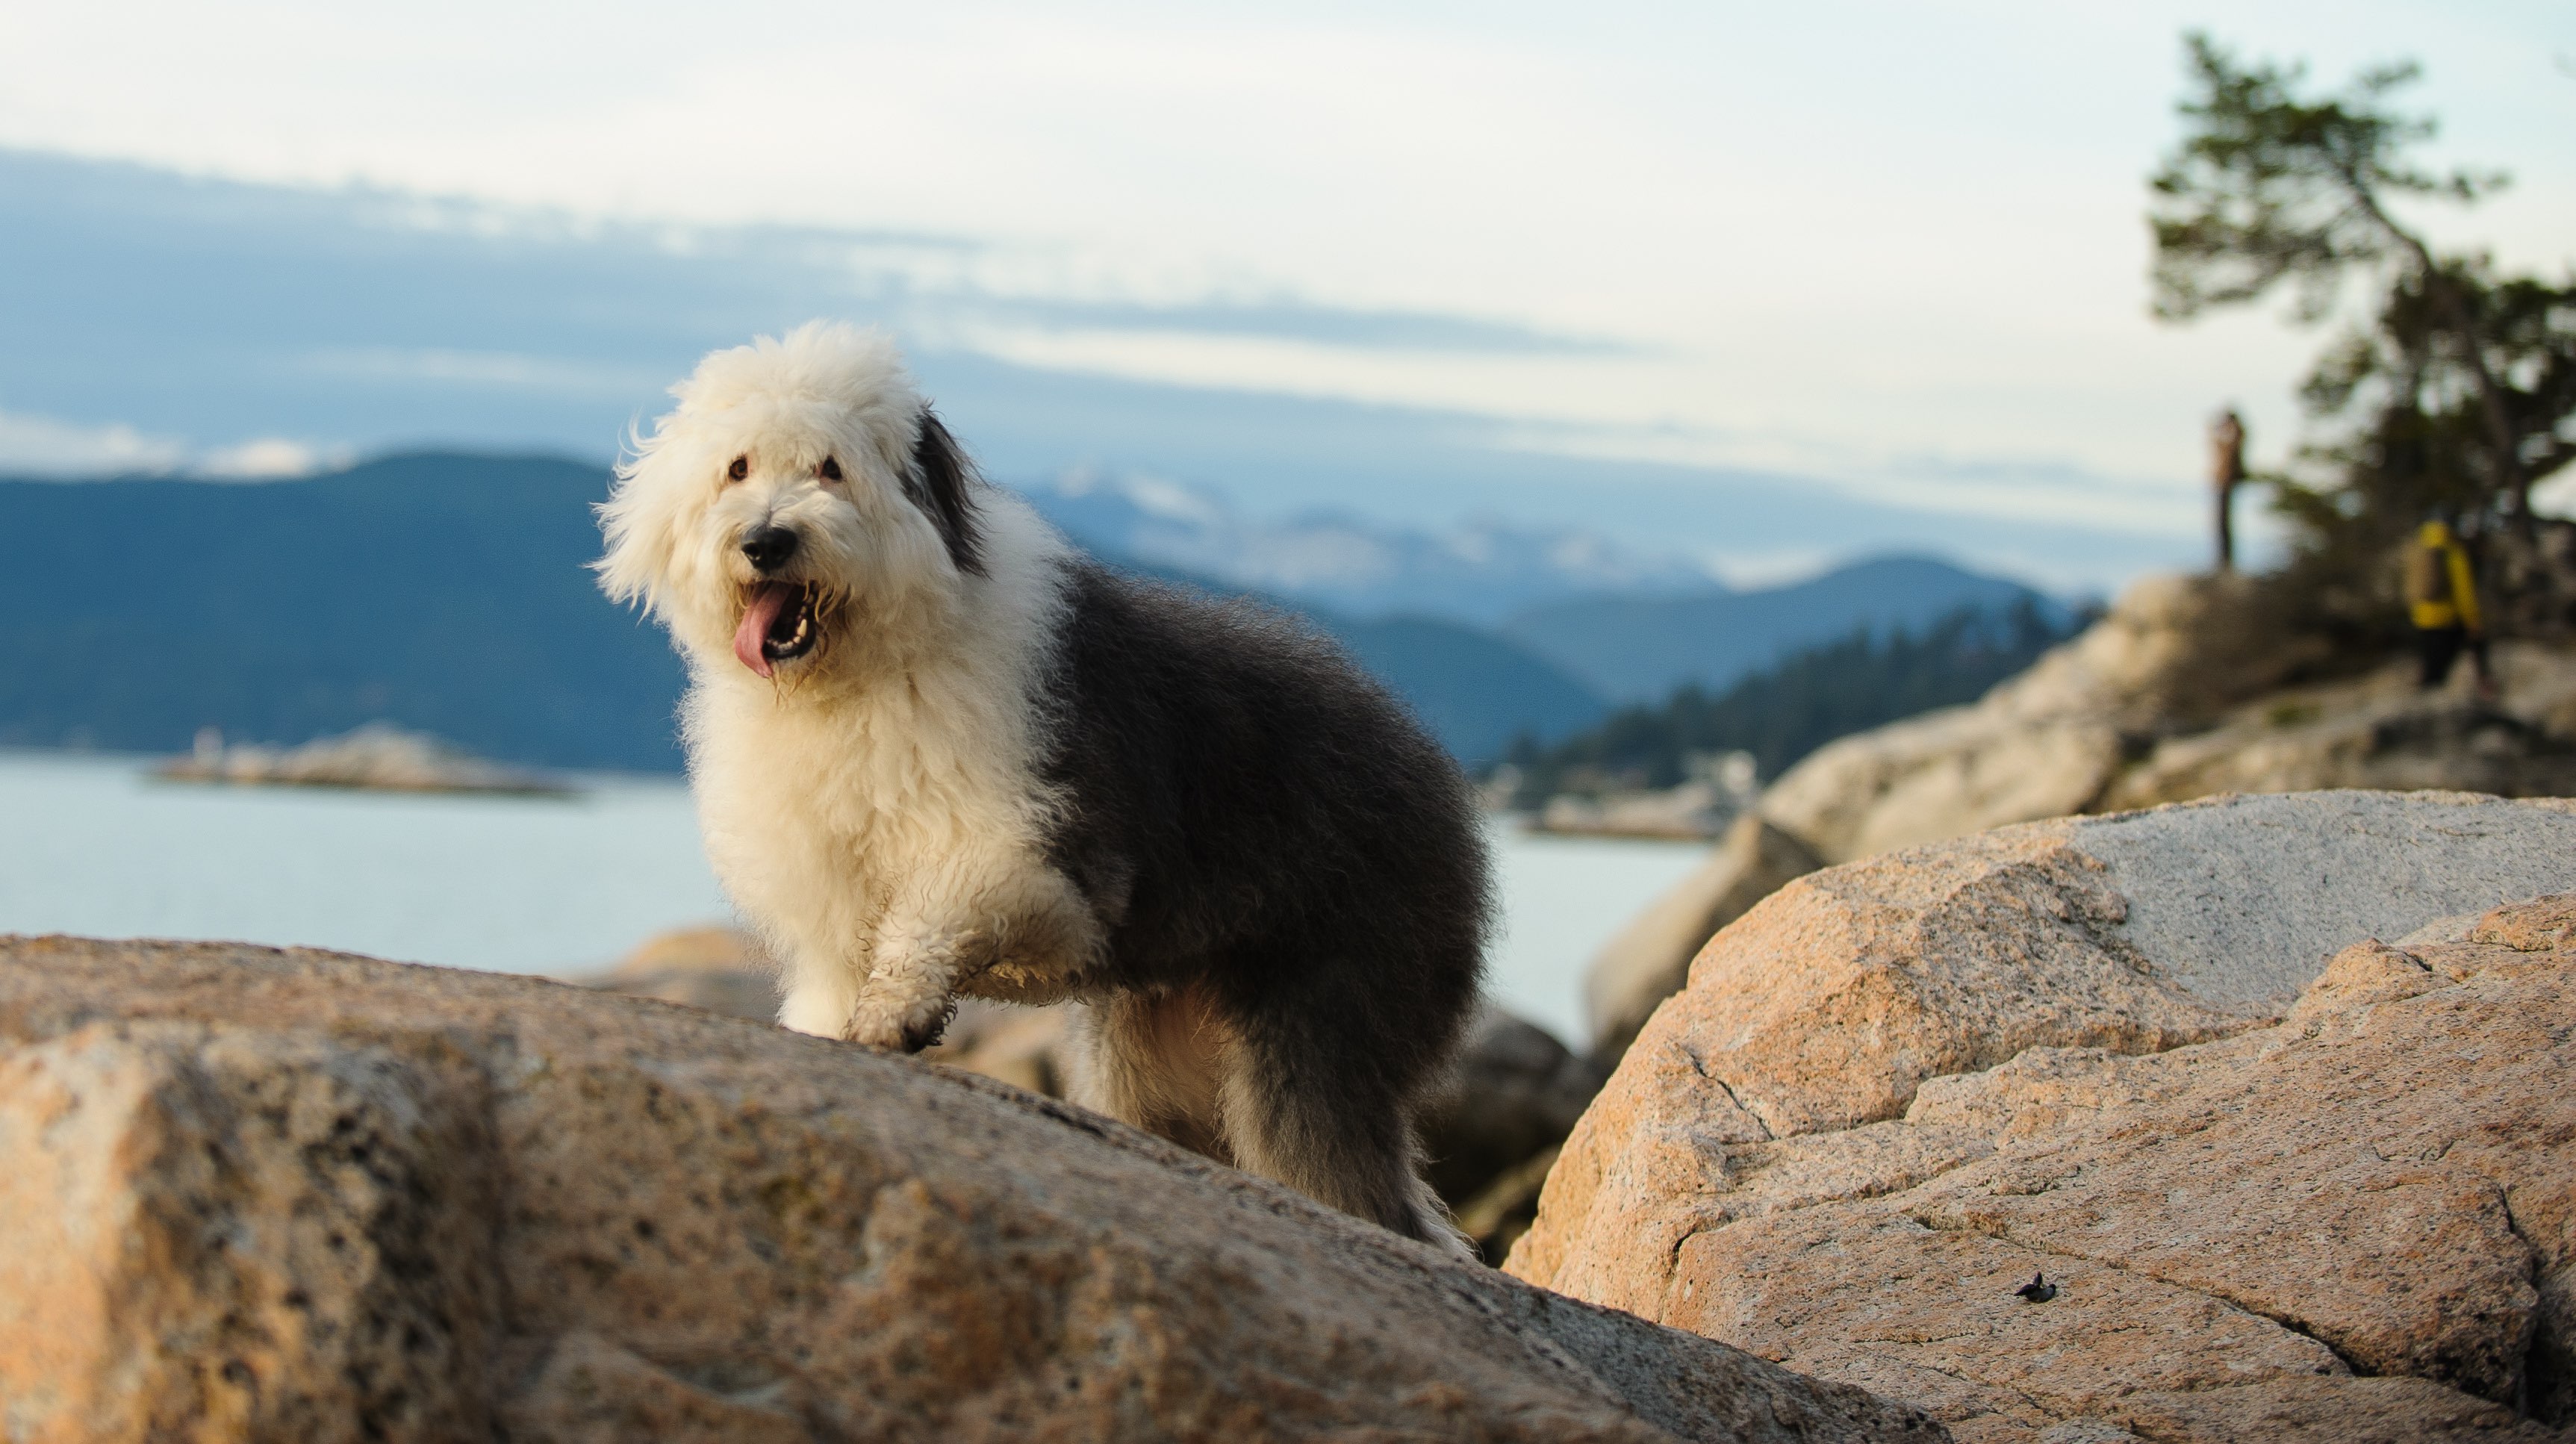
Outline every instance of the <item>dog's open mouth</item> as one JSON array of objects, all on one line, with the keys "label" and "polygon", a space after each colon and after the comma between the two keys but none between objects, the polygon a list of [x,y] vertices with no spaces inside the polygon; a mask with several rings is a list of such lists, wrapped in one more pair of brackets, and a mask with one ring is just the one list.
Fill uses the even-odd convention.
[{"label": "dog's open mouth", "polygon": [[763,677],[773,677],[776,665],[811,653],[821,638],[820,590],[811,584],[763,581],[750,587],[734,640],[734,653],[743,665]]}]

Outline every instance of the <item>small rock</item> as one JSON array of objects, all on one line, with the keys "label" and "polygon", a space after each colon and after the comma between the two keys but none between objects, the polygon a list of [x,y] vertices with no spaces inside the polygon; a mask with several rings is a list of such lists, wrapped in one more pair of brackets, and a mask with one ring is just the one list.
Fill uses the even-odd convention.
[{"label": "small rock", "polygon": [[573,980],[583,986],[673,1002],[751,1021],[769,1022],[775,1019],[779,1001],[774,969],[761,957],[754,941],[738,928],[711,924],[668,931],[647,940],[605,974]]},{"label": "small rock", "polygon": [[1065,1097],[1075,1070],[1069,1008],[1065,1005],[1029,1007],[970,998],[962,999],[940,1043],[922,1053],[925,1059],[995,1079],[1050,1097]]},{"label": "small rock", "polygon": [[1428,1162],[1426,1178],[1444,1199],[1458,1206],[1495,1186],[1495,1181],[1560,1144],[1598,1091],[1603,1075],[1541,1028],[1490,1006],[1480,1011],[1454,1068],[1452,1082],[1421,1118],[1421,1133]]},{"label": "small rock", "polygon": [[1481,1259],[1498,1268],[1507,1257],[1512,1247],[1535,1219],[1539,1197],[1560,1150],[1554,1145],[1496,1176],[1482,1191],[1456,1208],[1457,1227],[1475,1244]]}]

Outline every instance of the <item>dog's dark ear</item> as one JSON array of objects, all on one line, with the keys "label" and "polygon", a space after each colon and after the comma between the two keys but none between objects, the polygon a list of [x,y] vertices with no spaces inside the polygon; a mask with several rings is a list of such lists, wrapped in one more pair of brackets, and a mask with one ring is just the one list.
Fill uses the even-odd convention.
[{"label": "dog's dark ear", "polygon": [[977,478],[972,463],[935,413],[924,407],[907,484],[912,500],[936,526],[956,567],[963,572],[982,574],[978,520],[971,488]]}]

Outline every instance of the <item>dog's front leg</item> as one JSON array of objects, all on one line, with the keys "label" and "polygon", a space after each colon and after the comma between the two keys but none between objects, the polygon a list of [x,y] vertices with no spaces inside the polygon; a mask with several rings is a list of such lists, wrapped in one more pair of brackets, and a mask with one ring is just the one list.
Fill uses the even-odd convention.
[{"label": "dog's front leg", "polygon": [[843,1036],[853,1042],[914,1053],[937,1042],[955,1010],[957,984],[988,960],[979,932],[915,922],[889,925],[877,937],[870,974],[858,990]]}]

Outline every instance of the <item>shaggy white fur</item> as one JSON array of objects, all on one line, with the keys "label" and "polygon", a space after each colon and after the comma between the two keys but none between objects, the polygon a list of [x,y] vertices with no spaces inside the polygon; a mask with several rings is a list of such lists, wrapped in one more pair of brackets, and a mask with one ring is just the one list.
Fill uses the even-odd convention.
[{"label": "shaggy white fur", "polygon": [[[726,890],[788,969],[784,1026],[882,1046],[915,1046],[938,1029],[960,984],[980,994],[1043,1002],[1079,990],[1102,945],[1096,920],[1042,853],[1050,794],[1036,777],[1038,676],[1061,609],[1061,540],[1025,504],[995,488],[979,493],[982,569],[964,570],[906,489],[924,406],[890,341],[846,326],[818,324],[707,357],[621,475],[603,516],[609,547],[598,569],[611,595],[644,603],[680,641],[693,675],[683,723],[707,851]],[[790,526],[804,539],[784,578],[820,588],[823,637],[816,649],[764,678],[737,661],[735,637],[747,590],[767,579],[743,556],[742,538],[760,526]]]}]

